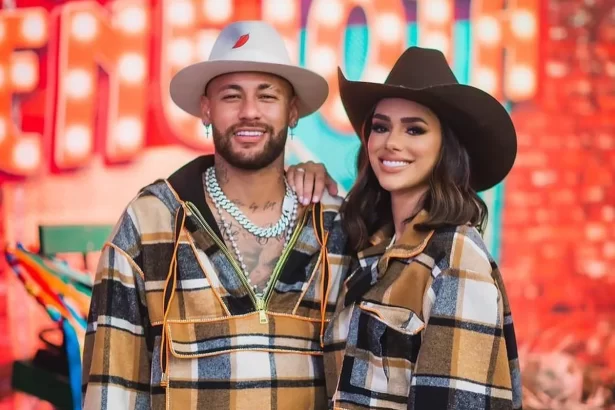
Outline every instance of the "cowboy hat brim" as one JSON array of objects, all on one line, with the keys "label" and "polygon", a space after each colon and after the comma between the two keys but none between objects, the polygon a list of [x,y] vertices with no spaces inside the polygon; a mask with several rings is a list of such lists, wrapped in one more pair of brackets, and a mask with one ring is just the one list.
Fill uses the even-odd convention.
[{"label": "cowboy hat brim", "polygon": [[293,86],[295,94],[298,98],[298,114],[300,118],[307,116],[318,110],[326,100],[329,90],[326,80],[321,76],[310,70],[300,67],[282,64],[248,61],[213,60],[193,64],[182,69],[173,77],[170,83],[170,95],[175,104],[188,113],[196,117],[201,117],[201,98],[208,83],[217,76],[225,74],[241,72],[261,72],[276,75],[285,79]]},{"label": "cowboy hat brim", "polygon": [[510,171],[516,158],[517,146],[516,132],[512,120],[504,107],[491,95],[475,87],[459,84],[438,85],[419,89],[414,89],[395,85],[347,80],[338,67],[339,88],[342,102],[350,122],[358,136],[364,141],[365,136],[362,128],[367,118],[380,100],[387,98],[403,98],[419,103],[429,108],[446,124],[451,128],[468,152],[470,158],[471,176],[471,185],[475,191],[484,191],[496,185],[503,180]]}]

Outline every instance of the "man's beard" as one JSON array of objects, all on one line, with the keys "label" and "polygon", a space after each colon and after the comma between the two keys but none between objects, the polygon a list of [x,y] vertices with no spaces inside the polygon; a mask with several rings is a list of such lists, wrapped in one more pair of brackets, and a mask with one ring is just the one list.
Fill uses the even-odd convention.
[{"label": "man's beard", "polygon": [[[223,134],[216,128],[212,125],[212,130],[214,146],[216,154],[220,155],[228,164],[236,168],[247,170],[260,170],[272,164],[284,151],[287,138],[287,127],[283,127],[281,131],[276,135],[272,127],[268,125],[259,123],[244,124],[233,125]],[[242,154],[233,151],[232,144],[232,139],[236,130],[247,127],[254,128],[262,128],[269,136],[261,152],[253,154]]]}]

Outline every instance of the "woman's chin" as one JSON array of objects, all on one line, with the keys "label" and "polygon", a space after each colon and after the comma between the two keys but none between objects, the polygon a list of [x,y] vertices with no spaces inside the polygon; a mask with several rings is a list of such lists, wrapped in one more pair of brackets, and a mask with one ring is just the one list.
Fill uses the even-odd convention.
[{"label": "woman's chin", "polygon": [[413,181],[408,181],[408,179],[401,180],[397,179],[389,178],[382,178],[382,180],[379,180],[381,187],[385,190],[392,194],[398,193],[400,194],[405,193],[409,193],[413,192],[422,191],[428,188],[428,183],[421,183]]},{"label": "woman's chin", "polygon": [[380,186],[385,190],[391,193],[402,190],[407,190],[405,189],[411,188],[412,184],[409,184],[407,178],[401,178],[398,176],[383,175],[378,178]]}]

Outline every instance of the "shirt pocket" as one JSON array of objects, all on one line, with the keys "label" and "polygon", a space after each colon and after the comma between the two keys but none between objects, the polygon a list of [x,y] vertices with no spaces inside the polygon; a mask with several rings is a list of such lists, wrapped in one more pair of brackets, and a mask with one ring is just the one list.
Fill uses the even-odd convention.
[{"label": "shirt pocket", "polygon": [[372,302],[364,301],[359,304],[359,309],[383,323],[388,329],[402,333],[411,336],[417,335],[424,329],[425,325],[416,313],[409,309],[401,307],[380,304]]},{"label": "shirt pocket", "polygon": [[[229,408],[272,408],[272,397],[279,403],[285,403],[286,397],[292,397],[296,409],[322,409],[325,405],[324,371],[322,367],[322,349],[320,345],[320,323],[297,319],[289,315],[269,314],[267,324],[260,323],[258,311],[249,314],[218,320],[169,321],[166,325],[166,340],[169,350],[168,356],[166,398],[169,405],[168,410],[197,408],[196,403],[206,403],[201,408],[214,409]],[[227,404],[211,403],[212,398],[223,397]],[[234,406],[229,407],[228,396],[233,397]],[[235,386],[243,386],[239,395]]]},{"label": "shirt pocket", "polygon": [[422,332],[425,327],[424,323],[415,312],[409,309],[372,302],[362,301],[357,305],[352,318],[335,401],[350,401],[359,406],[375,406],[381,408],[406,409],[412,373],[420,347]]}]

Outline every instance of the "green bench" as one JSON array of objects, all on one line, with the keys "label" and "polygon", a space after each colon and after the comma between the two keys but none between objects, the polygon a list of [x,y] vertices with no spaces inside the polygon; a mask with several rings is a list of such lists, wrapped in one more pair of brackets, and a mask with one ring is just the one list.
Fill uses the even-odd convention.
[{"label": "green bench", "polygon": [[75,253],[82,254],[84,258],[84,265],[87,270],[87,254],[93,252],[101,250],[104,244],[108,239],[114,226],[104,225],[44,225],[39,227],[40,254],[49,257],[59,254]]}]

